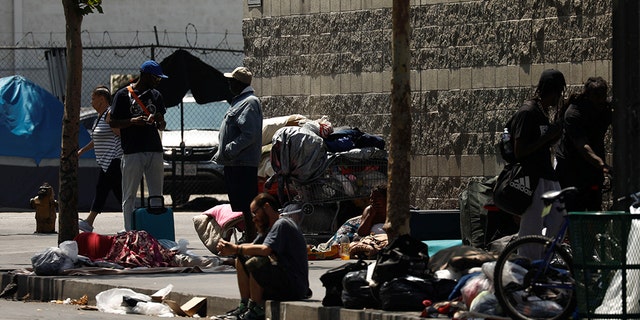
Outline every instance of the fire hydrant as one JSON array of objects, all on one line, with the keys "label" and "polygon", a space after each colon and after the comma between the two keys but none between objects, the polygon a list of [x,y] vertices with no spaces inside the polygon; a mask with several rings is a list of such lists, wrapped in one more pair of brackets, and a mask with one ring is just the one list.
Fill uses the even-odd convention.
[{"label": "fire hydrant", "polygon": [[30,204],[32,208],[36,209],[35,220],[36,218],[36,229],[35,233],[56,233],[55,229],[56,217],[56,212],[58,205],[58,203],[54,196],[53,188],[45,181],[39,188],[39,190],[36,196],[30,199]]}]

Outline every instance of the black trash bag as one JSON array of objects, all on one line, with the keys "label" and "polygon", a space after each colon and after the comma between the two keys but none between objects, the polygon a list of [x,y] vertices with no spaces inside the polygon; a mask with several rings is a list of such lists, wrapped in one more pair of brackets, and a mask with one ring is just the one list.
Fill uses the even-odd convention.
[{"label": "black trash bag", "polygon": [[372,280],[379,286],[394,278],[408,276],[413,276],[425,279],[433,277],[428,269],[429,257],[427,244],[412,237],[407,234],[397,238],[378,253],[378,258],[372,276]]},{"label": "black trash bag", "polygon": [[356,262],[349,262],[334,268],[327,270],[324,274],[319,277],[326,290],[325,296],[322,301],[322,306],[342,306],[343,279],[348,272],[362,270],[367,270],[368,264],[363,260],[359,260]]},{"label": "black trash bag", "polygon": [[412,276],[406,276],[399,278],[395,278],[384,283],[380,288],[379,297],[382,309],[386,311],[420,311],[424,309],[423,300],[433,300],[435,294],[435,290],[432,281]]},{"label": "black trash bag", "polygon": [[369,283],[366,279],[367,274],[367,270],[352,271],[347,273],[343,279],[343,288],[341,297],[344,308],[354,309],[373,308],[378,308],[379,305],[373,294]]},{"label": "black trash bag", "polygon": [[460,224],[462,240],[463,244],[480,248],[485,248],[486,244],[487,233],[488,210],[483,207],[492,200],[496,177],[482,182],[475,181],[471,181],[463,192],[459,195],[460,219]]}]

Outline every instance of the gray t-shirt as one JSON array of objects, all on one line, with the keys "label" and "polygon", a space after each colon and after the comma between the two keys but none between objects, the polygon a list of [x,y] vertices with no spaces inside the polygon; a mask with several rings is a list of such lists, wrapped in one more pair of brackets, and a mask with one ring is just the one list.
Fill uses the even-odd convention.
[{"label": "gray t-shirt", "polygon": [[271,248],[277,258],[278,264],[285,269],[290,276],[293,288],[298,296],[302,297],[306,294],[309,287],[308,272],[308,259],[306,246],[306,242],[302,233],[295,222],[288,218],[279,218],[274,224],[266,236],[263,244]]}]

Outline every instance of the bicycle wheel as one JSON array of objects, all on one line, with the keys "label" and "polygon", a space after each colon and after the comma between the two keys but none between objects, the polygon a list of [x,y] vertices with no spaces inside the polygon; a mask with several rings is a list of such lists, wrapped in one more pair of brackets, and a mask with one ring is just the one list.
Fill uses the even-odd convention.
[{"label": "bicycle wheel", "polygon": [[571,256],[566,250],[558,246],[551,247],[551,240],[542,236],[532,235],[519,238],[506,246],[496,262],[494,273],[494,281],[495,295],[506,314],[512,318],[525,320],[534,319],[568,319],[575,308],[576,302],[573,277],[571,270]]}]

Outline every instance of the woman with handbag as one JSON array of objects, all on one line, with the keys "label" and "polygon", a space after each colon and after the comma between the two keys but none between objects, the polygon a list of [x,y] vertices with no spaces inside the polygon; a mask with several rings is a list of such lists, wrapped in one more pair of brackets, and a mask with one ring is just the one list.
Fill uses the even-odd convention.
[{"label": "woman with handbag", "polygon": [[78,156],[92,149],[95,149],[96,160],[100,168],[98,179],[95,190],[95,195],[90,210],[89,214],[86,219],[80,219],[78,223],[80,230],[84,232],[92,232],[94,228],[93,225],[97,215],[101,213],[108,196],[111,191],[118,201],[122,204],[122,177],[120,165],[123,152],[121,146],[119,129],[110,127],[108,123],[109,114],[108,109],[111,102],[111,94],[109,89],[105,86],[97,86],[93,91],[91,98],[91,102],[92,106],[99,114],[93,126],[91,133],[92,137],[92,141],[78,150]]},{"label": "woman with handbag", "polygon": [[[540,234],[546,226],[546,235],[555,235],[562,224],[562,214],[553,208],[545,217],[540,216],[544,206],[541,196],[544,192],[551,190],[561,190],[552,165],[551,147],[560,137],[562,129],[560,125],[550,122],[550,111],[552,107],[556,107],[556,115],[566,84],[564,76],[560,71],[553,69],[547,69],[542,73],[533,99],[526,101],[515,114],[509,124],[509,129],[514,140],[514,154],[516,159],[530,176],[529,183],[522,181],[520,187],[524,189],[529,188],[532,193],[532,199],[530,204],[522,214],[518,236],[524,236],[534,234]],[[526,256],[533,254],[521,253]]]}]

